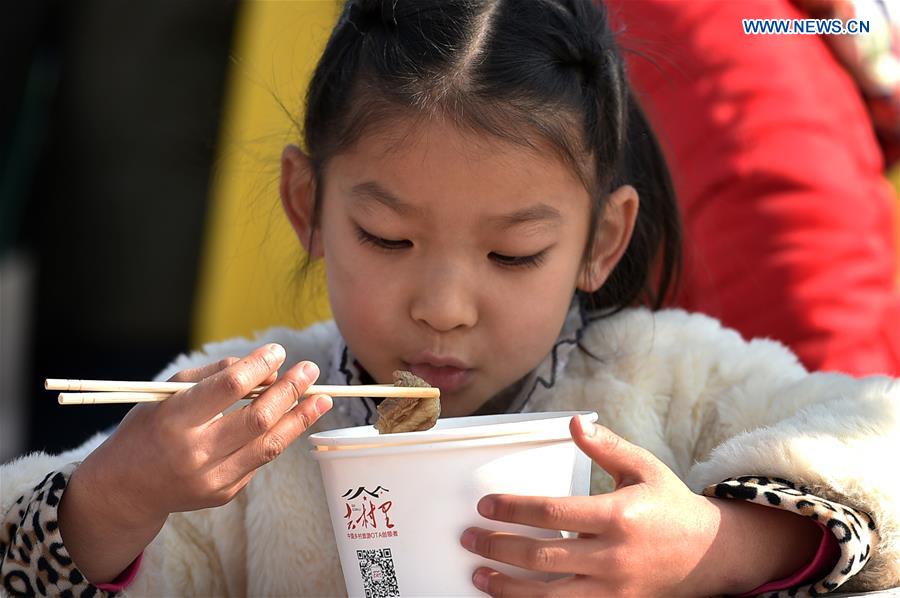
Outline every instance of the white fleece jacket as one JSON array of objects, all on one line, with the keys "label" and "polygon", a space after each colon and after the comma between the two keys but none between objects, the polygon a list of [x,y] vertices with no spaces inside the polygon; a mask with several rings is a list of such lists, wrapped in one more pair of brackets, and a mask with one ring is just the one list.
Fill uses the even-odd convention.
[{"label": "white fleece jacket", "polygon": [[[599,412],[599,422],[634,443],[649,449],[697,492],[731,478],[748,475],[778,477],[809,489],[813,494],[870,515],[877,526],[876,543],[866,564],[840,590],[872,590],[900,585],[900,472],[893,460],[900,454],[900,381],[884,377],[854,379],[838,374],[808,374],[790,351],[773,340],[747,341],[708,317],[672,310],[630,309],[588,325],[580,342],[593,356],[574,350],[553,392],[527,409],[531,411],[588,410]],[[145,552],[141,569],[126,595],[333,596],[345,592],[319,471],[303,438],[272,463],[261,469],[244,491],[226,507],[173,515]],[[298,331],[278,327],[258,334],[256,339],[237,339],[206,345],[201,351],[177,357],[156,379],[165,380],[176,372],[231,355],[241,356],[265,342],[279,342],[287,351],[286,367],[303,359],[316,361],[323,373],[334,369],[335,344],[342,342],[333,322]],[[0,515],[50,472],[83,458],[103,440],[97,436],[77,450],[57,456],[35,453],[1,467]],[[316,424],[316,430],[349,425],[346,417],[335,409]],[[592,479],[592,494],[612,490],[611,479],[596,467]]]}]

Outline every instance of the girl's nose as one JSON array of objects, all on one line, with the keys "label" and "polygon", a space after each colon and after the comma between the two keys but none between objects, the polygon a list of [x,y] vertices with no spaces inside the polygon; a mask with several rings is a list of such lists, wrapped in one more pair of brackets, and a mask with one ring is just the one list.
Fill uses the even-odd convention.
[{"label": "girl's nose", "polygon": [[430,268],[426,276],[419,278],[420,282],[415,291],[409,312],[413,320],[423,323],[438,332],[446,332],[459,328],[473,327],[477,323],[478,317],[476,294],[476,283],[463,272],[445,268]]}]

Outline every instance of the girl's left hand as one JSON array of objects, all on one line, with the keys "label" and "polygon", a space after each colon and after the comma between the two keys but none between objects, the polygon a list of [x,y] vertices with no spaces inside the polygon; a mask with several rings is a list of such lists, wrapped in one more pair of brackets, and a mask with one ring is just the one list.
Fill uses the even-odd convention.
[{"label": "girl's left hand", "polygon": [[476,570],[472,583],[491,596],[522,596],[571,595],[594,596],[705,595],[727,590],[720,585],[729,577],[716,561],[721,550],[711,550],[718,530],[721,515],[713,500],[694,493],[664,464],[646,450],[631,444],[606,429],[575,417],[569,425],[575,444],[616,480],[616,491],[603,495],[556,498],[506,495],[487,495],[478,502],[478,512],[486,518],[540,528],[578,532],[578,538],[541,539],[477,528],[468,528],[460,539],[465,548],[487,558],[532,570],[570,575],[550,582],[517,579],[485,567]]}]

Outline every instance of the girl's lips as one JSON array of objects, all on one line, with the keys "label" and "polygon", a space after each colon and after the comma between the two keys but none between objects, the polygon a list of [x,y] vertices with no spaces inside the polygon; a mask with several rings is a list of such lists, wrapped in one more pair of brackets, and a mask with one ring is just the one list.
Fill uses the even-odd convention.
[{"label": "girl's lips", "polygon": [[410,372],[426,381],[431,385],[440,389],[442,393],[453,393],[465,386],[471,380],[472,370],[449,366],[437,366],[425,363],[408,364],[407,368]]}]

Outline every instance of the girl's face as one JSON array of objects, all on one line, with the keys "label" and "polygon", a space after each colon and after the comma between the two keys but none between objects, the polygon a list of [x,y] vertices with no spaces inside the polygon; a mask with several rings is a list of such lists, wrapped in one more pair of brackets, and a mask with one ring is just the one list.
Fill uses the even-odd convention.
[{"label": "girl's face", "polygon": [[[321,216],[313,247],[306,247],[313,257],[324,255],[330,301],[334,318],[351,351],[377,382],[390,383],[393,369],[409,370],[441,389],[442,416],[470,415],[493,396],[526,375],[545,357],[559,334],[576,288],[592,291],[599,287],[626,246],[638,201],[632,190],[609,205],[589,269],[583,261],[590,223],[590,197],[575,172],[548,150],[544,155],[518,145],[465,132],[449,124],[434,122],[402,125],[365,135],[353,148],[331,159],[323,176]],[[314,189],[308,162],[296,147],[288,147],[283,158],[282,194],[287,212],[304,245],[308,245]]]}]

